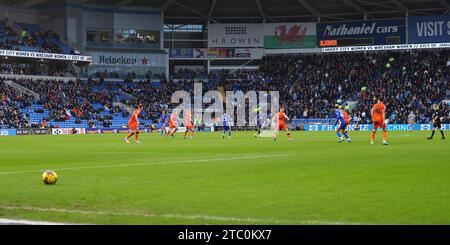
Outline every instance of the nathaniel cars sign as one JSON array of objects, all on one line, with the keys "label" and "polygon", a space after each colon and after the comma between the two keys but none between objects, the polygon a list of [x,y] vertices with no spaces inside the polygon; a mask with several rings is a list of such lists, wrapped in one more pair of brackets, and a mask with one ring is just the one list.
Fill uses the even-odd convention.
[{"label": "nathaniel cars sign", "polygon": [[383,45],[402,44],[406,43],[405,19],[390,19],[388,20],[361,21],[328,23],[317,23],[316,31],[317,30],[318,47],[328,47],[351,46]]}]

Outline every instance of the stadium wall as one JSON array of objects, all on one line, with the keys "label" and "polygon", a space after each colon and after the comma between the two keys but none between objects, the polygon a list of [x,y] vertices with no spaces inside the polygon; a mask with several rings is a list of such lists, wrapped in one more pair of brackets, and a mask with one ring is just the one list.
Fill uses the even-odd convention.
[{"label": "stadium wall", "polygon": [[[411,125],[407,124],[387,124],[387,131],[427,131],[432,129],[432,124],[415,124]],[[328,124],[304,124],[304,131],[335,131],[337,126]],[[357,131],[355,130],[364,131],[373,131],[373,124],[361,124],[357,128],[355,124],[352,124],[347,127],[347,130],[352,131]],[[442,124],[442,130],[450,130],[450,124]]]},{"label": "stadium wall", "polygon": [[[294,23],[266,23],[256,24],[244,23],[222,24],[208,24],[208,48],[230,49],[245,48],[251,49],[264,48],[264,54],[286,54],[332,52],[402,50],[429,48],[450,48],[450,14],[441,16],[411,16],[404,18],[357,21],[345,21],[325,23],[317,23],[313,22],[305,23],[300,22]],[[177,53],[177,49],[166,42],[166,47],[171,47],[171,54]],[[171,59],[188,59],[193,57],[182,57],[178,56],[171,56]],[[220,57],[231,60],[239,57]],[[200,47],[194,47],[194,51]],[[193,58],[202,58],[196,56]],[[177,47],[179,51],[181,47]]]},{"label": "stadium wall", "polygon": [[[71,128],[55,128],[51,129],[47,128],[32,128],[28,129],[0,129],[0,136],[9,136],[32,135],[46,135],[50,134],[55,135],[63,135],[74,134]],[[387,124],[387,131],[428,131],[432,129],[432,124],[415,124],[411,125],[407,124]],[[130,129],[126,128],[76,128],[76,134],[109,134],[128,133]],[[326,131],[331,132],[336,130],[336,126],[328,124],[305,124],[303,128],[297,125],[301,130],[312,132]],[[357,127],[353,124],[348,126],[348,131],[372,131],[373,129],[372,124],[362,124]],[[205,132],[216,132],[215,127],[202,127],[196,131]],[[141,128],[142,132],[148,133],[152,132],[156,129],[148,128]],[[450,130],[450,124],[442,124],[442,130]],[[187,129],[184,127],[178,127],[178,132],[183,133]],[[254,130],[254,128],[248,128],[243,130]]]},{"label": "stadium wall", "polygon": [[16,129],[0,129],[0,136],[16,136]]},{"label": "stadium wall", "polygon": [[[80,39],[82,40],[83,47],[87,47],[86,38],[86,33],[89,28],[125,29],[161,31],[161,33],[162,19],[161,11],[140,9],[139,10],[126,8],[122,9],[116,9],[92,6],[88,7],[81,7],[77,5],[69,5],[70,12],[76,11],[80,11],[79,21],[82,23],[78,29],[81,35]],[[160,35],[162,40],[162,35]]]},{"label": "stadium wall", "polygon": [[162,40],[162,32],[163,20],[161,10],[149,8],[135,8],[125,7],[119,8],[100,6],[88,4],[82,4],[76,1],[67,1],[63,3],[49,3],[33,10],[21,8],[5,7],[0,7],[0,20],[7,18],[17,22],[42,25],[45,29],[51,30],[58,34],[64,40],[77,49],[83,49],[86,45],[86,32],[87,28],[127,29],[160,31],[160,35]]},{"label": "stadium wall", "polygon": [[17,22],[35,24],[39,24],[38,21],[38,11],[20,8],[14,8],[2,6],[0,9],[0,20],[4,20],[5,18],[9,18],[9,19]]},{"label": "stadium wall", "polygon": [[[118,134],[123,133],[121,134],[129,133],[129,128],[75,128],[75,132],[72,128],[23,128],[20,129],[0,129],[0,136],[13,136],[36,135],[61,135],[84,134]],[[195,131],[208,132],[213,132],[215,131],[214,127],[203,127]],[[155,132],[156,129],[148,128],[140,128],[141,132],[148,133]],[[182,133],[186,131],[186,127],[178,127],[178,132]]]}]

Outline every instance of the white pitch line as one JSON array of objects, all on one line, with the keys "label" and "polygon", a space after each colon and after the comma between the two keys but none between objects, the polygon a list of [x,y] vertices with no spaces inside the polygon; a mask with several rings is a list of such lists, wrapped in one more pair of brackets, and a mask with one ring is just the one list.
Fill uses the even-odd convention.
[{"label": "white pitch line", "polygon": [[304,220],[303,221],[287,220],[282,220],[266,218],[256,218],[246,217],[248,218],[236,217],[215,216],[199,214],[197,215],[173,214],[161,214],[141,212],[122,212],[104,211],[82,210],[65,209],[51,208],[44,208],[28,206],[0,206],[0,209],[13,210],[33,211],[40,212],[49,212],[66,213],[77,214],[100,215],[123,216],[135,216],[139,217],[179,219],[196,220],[222,221],[227,222],[241,222],[245,223],[268,224],[274,223],[277,224],[308,224],[315,225],[313,224],[334,225],[368,225],[363,223],[357,223],[337,221]]},{"label": "white pitch line", "polygon": [[[160,162],[148,162],[142,163],[120,164],[101,165],[91,166],[70,167],[66,168],[58,168],[52,169],[55,171],[78,170],[87,169],[112,168],[128,167],[135,166],[144,166],[157,165],[185,163],[196,163],[216,161],[227,161],[240,160],[251,159],[264,158],[279,157],[288,156],[288,154],[278,154],[276,155],[266,155],[246,156],[226,158],[199,159],[189,160],[166,161]],[[40,170],[34,169],[36,170],[17,170],[0,172],[0,175],[20,174],[25,173],[32,173],[45,171],[45,169],[38,169]]]},{"label": "white pitch line", "polygon": [[[72,151],[73,150],[69,149],[66,151],[62,150],[56,151],[58,150],[9,150],[9,149],[4,151],[0,149],[0,153],[4,152],[7,153],[67,153]],[[85,152],[83,153],[90,154],[136,154],[149,155],[153,155],[156,153],[150,152],[149,152],[129,151],[93,151],[89,152]],[[172,153],[166,153],[163,155],[169,155]],[[157,153],[160,154],[162,153]]]},{"label": "white pitch line", "polygon": [[0,218],[0,224],[4,224],[11,225],[9,224],[24,225],[79,225],[81,224],[67,223],[56,222],[38,221],[26,220],[14,219],[10,219]]}]

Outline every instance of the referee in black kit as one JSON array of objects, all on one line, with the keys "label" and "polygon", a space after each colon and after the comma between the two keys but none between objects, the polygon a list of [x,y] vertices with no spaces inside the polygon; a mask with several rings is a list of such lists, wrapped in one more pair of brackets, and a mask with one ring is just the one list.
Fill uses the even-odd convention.
[{"label": "referee in black kit", "polygon": [[443,133],[441,122],[441,117],[439,107],[438,105],[435,109],[432,120],[433,124],[432,132],[431,136],[426,139],[431,140],[432,140],[435,133],[436,129],[439,129],[442,136],[441,140],[445,140],[444,131]]}]

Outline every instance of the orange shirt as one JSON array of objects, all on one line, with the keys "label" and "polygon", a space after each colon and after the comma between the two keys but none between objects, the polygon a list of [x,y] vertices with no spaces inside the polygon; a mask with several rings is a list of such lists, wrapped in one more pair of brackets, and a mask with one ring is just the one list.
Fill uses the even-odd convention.
[{"label": "orange shirt", "polygon": [[193,113],[189,112],[186,114],[185,121],[185,126],[192,126],[192,114]]},{"label": "orange shirt", "polygon": [[136,110],[134,110],[129,120],[129,123],[137,123],[136,116],[138,116],[140,112],[137,108]]},{"label": "orange shirt", "polygon": [[170,118],[169,123],[173,125],[177,125],[177,123],[178,119],[177,114],[173,113],[174,114],[171,114]]},{"label": "orange shirt", "polygon": [[383,120],[383,115],[385,111],[385,107],[384,103],[380,102],[373,105],[372,109],[373,113],[373,120],[375,121],[379,121]]},{"label": "orange shirt", "polygon": [[342,114],[344,119],[347,124],[350,122],[350,118],[348,112],[344,110],[343,109]]},{"label": "orange shirt", "polygon": [[279,121],[279,124],[284,124],[285,122],[285,113],[280,111],[279,114],[278,119],[279,119],[278,123]]}]

